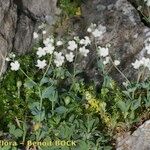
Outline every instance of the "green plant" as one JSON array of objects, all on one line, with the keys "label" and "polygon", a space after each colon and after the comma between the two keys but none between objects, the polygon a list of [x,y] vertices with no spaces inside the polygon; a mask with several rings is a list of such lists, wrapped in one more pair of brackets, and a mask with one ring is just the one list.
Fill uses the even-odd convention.
[{"label": "green plant", "polygon": [[67,16],[71,16],[80,15],[80,6],[82,2],[82,0],[59,0],[59,2],[58,2],[60,6],[60,7]]},{"label": "green plant", "polygon": [[[7,147],[3,145],[1,148],[10,150],[22,148],[27,149],[32,148],[46,150],[94,150],[109,150],[113,149],[114,134],[120,130],[130,130],[134,124],[140,121],[145,113],[145,108],[149,114],[150,102],[150,81],[131,83],[126,77],[118,68],[120,61],[118,60],[113,60],[109,53],[109,44],[105,47],[98,46],[95,42],[98,35],[102,36],[105,31],[105,27],[101,26],[102,31],[97,30],[95,24],[92,24],[88,30],[94,37],[93,41],[87,36],[81,39],[78,36],[68,41],[62,39],[58,39],[52,36],[43,39],[37,42],[33,49],[32,54],[28,54],[24,56],[15,57],[9,56],[10,66],[8,71],[1,82],[0,87],[0,94],[2,109],[0,109],[1,123],[0,129],[2,130],[1,138],[7,140],[16,141],[16,145]],[[89,55],[91,43],[94,45],[97,53],[97,70],[102,73],[103,81],[101,88],[97,89],[97,86],[92,82],[88,84],[85,82],[86,78],[80,75],[85,71],[81,68],[78,68],[79,64]],[[126,81],[124,88],[119,86],[109,75],[108,66],[109,64],[111,69],[113,67],[122,75]],[[59,144],[62,142],[73,141],[73,145]],[[6,134],[10,136],[7,138]],[[43,145],[45,141],[47,144]]]}]

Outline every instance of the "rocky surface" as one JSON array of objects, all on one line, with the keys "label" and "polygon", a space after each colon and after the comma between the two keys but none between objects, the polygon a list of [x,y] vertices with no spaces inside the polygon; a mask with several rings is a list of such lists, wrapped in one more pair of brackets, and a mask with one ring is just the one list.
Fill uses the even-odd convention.
[{"label": "rocky surface", "polygon": [[148,120],[135,131],[134,131],[132,135],[128,134],[126,134],[126,136],[119,137],[117,143],[118,141],[116,150],[150,150],[150,120]]},{"label": "rocky surface", "polygon": [[16,5],[13,4],[12,1],[8,0],[0,0],[0,69],[1,67],[0,73],[0,75],[3,70],[5,63],[5,61],[4,60],[7,54],[7,52],[10,52],[12,50],[14,37],[15,35],[15,31],[17,23],[17,9]]},{"label": "rocky surface", "polygon": [[[88,0],[82,7],[82,12],[84,20],[84,24],[86,24],[86,29],[91,23],[95,23],[102,26],[106,27],[106,31],[100,39],[98,39],[98,45],[103,46],[104,46],[108,43],[112,44],[111,45],[110,49],[110,53],[114,60],[115,59],[119,59],[121,62],[119,69],[124,73],[127,78],[132,79],[130,80],[136,79],[138,72],[132,68],[131,63],[135,61],[135,59],[143,57],[145,53],[143,50],[144,45],[144,41],[147,39],[150,32],[150,29],[143,24],[136,9],[126,0]],[[115,68],[111,68],[110,72],[112,76],[115,80],[123,82],[124,78]],[[88,68],[91,64],[93,58],[93,63],[95,62],[95,57],[91,58],[90,59],[89,64],[87,64]],[[90,71],[89,76],[92,77],[94,73]],[[146,74],[145,77],[146,79]]]},{"label": "rocky surface", "polygon": [[46,22],[50,24],[52,24],[55,18],[55,16],[57,12],[57,8],[56,6],[57,0],[0,0],[0,66],[1,70],[0,71],[0,75],[5,69],[5,60],[4,60],[8,52],[12,51],[16,51],[18,53],[24,53],[27,51],[29,51],[32,45],[33,33],[35,29],[37,24],[40,22]]}]

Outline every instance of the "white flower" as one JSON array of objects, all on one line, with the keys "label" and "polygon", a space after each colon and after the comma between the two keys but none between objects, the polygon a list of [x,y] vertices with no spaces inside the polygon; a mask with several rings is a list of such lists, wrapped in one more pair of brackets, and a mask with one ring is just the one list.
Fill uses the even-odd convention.
[{"label": "white flower", "polygon": [[147,67],[149,70],[150,72],[150,61]]},{"label": "white flower", "polygon": [[126,87],[127,87],[129,83],[127,81],[125,82],[121,83]]},{"label": "white flower", "polygon": [[97,29],[95,29],[92,33],[95,38],[98,37],[100,37],[102,34],[102,32]]},{"label": "white flower", "polygon": [[150,5],[150,0],[143,0],[145,1],[147,6],[149,7]]},{"label": "white flower", "polygon": [[10,53],[9,56],[11,58],[15,58],[17,56],[13,53]]},{"label": "white flower", "polygon": [[110,48],[112,46],[110,45],[112,44],[108,43],[107,42],[106,47]]},{"label": "white flower", "polygon": [[90,23],[92,24],[88,27],[87,32],[91,33],[96,27],[96,24]]},{"label": "white flower", "polygon": [[11,60],[8,56],[7,58],[6,56],[5,61],[9,62]]},{"label": "white flower", "polygon": [[45,30],[42,32],[43,35],[47,33]]},{"label": "white flower", "polygon": [[91,33],[92,31],[93,30],[89,27],[87,30],[87,32]]},{"label": "white flower", "polygon": [[108,56],[109,52],[108,48],[106,47],[100,47],[99,45],[98,50],[98,55],[104,57]]},{"label": "white flower", "polygon": [[56,52],[54,53],[55,57],[54,62],[58,68],[59,67],[62,66],[62,65],[64,62],[65,57],[62,55],[62,52]]},{"label": "white flower", "polygon": [[81,39],[79,43],[79,44],[84,45],[85,41],[85,39]]},{"label": "white flower", "polygon": [[139,68],[141,65],[141,61],[137,60],[133,63],[132,62],[132,66],[135,68],[133,69],[139,69]]},{"label": "white flower", "polygon": [[63,42],[61,41],[57,41],[56,45],[59,46],[63,45]]},{"label": "white flower", "polygon": [[12,58],[15,58],[17,56],[14,54],[13,53]]},{"label": "white flower", "polygon": [[65,55],[67,61],[69,62],[73,62],[74,55],[71,51],[70,53]]},{"label": "white flower", "polygon": [[54,38],[51,37],[50,39],[50,43],[54,43]]},{"label": "white flower", "polygon": [[47,46],[43,48],[47,54],[52,54],[55,48],[52,44],[48,44]]},{"label": "white flower", "polygon": [[115,66],[117,66],[121,63],[120,62],[119,60],[115,60],[114,62]]},{"label": "white flower", "polygon": [[39,47],[37,52],[35,53],[37,54],[39,58],[46,55],[46,52],[44,48]]},{"label": "white flower", "polygon": [[87,57],[87,55],[89,52],[89,50],[84,47],[83,47],[79,48],[79,50],[80,54],[84,56],[85,57]]},{"label": "white flower", "polygon": [[108,64],[110,59],[110,57],[106,57],[106,58],[103,62],[104,65]]},{"label": "white flower", "polygon": [[39,26],[38,25],[38,29],[42,29],[47,25],[43,23]]},{"label": "white flower", "polygon": [[35,32],[33,34],[33,38],[36,39],[40,36]]},{"label": "white flower", "polygon": [[150,54],[150,44],[149,44],[145,46],[145,50],[147,51],[147,54]]},{"label": "white flower", "polygon": [[76,36],[75,35],[74,40],[78,42],[80,40],[79,37],[80,36]]},{"label": "white flower", "polygon": [[148,58],[142,57],[141,61],[140,59],[141,64],[145,67],[149,67],[150,61],[150,59]]},{"label": "white flower", "polygon": [[10,63],[11,69],[11,70],[15,71],[19,70],[20,66],[20,63],[17,61],[12,62]]},{"label": "white flower", "polygon": [[54,39],[52,38],[46,38],[43,42],[46,47],[48,44],[53,44],[54,43]]},{"label": "white flower", "polygon": [[82,45],[88,46],[87,45],[91,44],[91,41],[89,37],[87,36],[85,36],[83,40],[82,38],[79,43]]},{"label": "white flower", "polygon": [[68,44],[69,45],[68,48],[69,50],[74,51],[77,47],[77,46],[76,42],[72,40],[73,41],[69,41]]},{"label": "white flower", "polygon": [[85,45],[91,44],[91,40],[90,39],[88,36],[85,36]]},{"label": "white flower", "polygon": [[44,45],[46,45],[50,43],[50,39],[48,38],[47,38],[43,41]]},{"label": "white flower", "polygon": [[106,27],[101,25],[99,25],[98,28],[94,28],[93,32],[92,33],[92,34],[95,38],[100,37],[106,32]]},{"label": "white flower", "polygon": [[42,60],[42,61],[38,59],[37,61],[37,65],[36,65],[39,69],[43,69],[47,64],[46,65],[46,60]]}]

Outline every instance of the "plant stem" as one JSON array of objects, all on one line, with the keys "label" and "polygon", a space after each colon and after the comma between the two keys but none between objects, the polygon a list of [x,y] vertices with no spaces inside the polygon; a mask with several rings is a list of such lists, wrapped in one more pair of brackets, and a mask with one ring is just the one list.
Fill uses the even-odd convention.
[{"label": "plant stem", "polygon": [[36,85],[38,84],[30,78],[20,67],[21,72],[32,82]]},{"label": "plant stem", "polygon": [[73,72],[72,81],[72,85],[70,87],[69,91],[71,91],[73,87],[75,82],[76,70],[76,62],[78,54],[77,53],[77,48],[75,52],[75,57],[73,65]]},{"label": "plant stem", "polygon": [[39,106],[41,112],[42,109],[42,106],[43,100],[41,92],[41,88],[40,87],[38,88],[39,92],[40,102],[40,108]]},{"label": "plant stem", "polygon": [[120,74],[125,78],[127,82],[131,84],[127,77],[123,74],[123,73],[114,63],[110,55],[110,59],[113,65]]},{"label": "plant stem", "polygon": [[[46,70],[41,80],[43,80],[47,73],[50,67],[52,59],[52,54],[49,59],[49,62]],[[41,84],[40,85],[41,87]]]},{"label": "plant stem", "polygon": [[20,87],[19,86],[17,91],[18,93],[18,99],[20,99]]}]

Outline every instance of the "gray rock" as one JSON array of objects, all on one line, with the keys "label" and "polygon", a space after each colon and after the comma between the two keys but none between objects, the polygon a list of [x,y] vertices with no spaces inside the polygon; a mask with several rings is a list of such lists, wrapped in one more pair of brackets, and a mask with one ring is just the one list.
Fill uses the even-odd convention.
[{"label": "gray rock", "polygon": [[116,150],[149,150],[150,148],[150,120],[148,120],[135,131],[134,130],[133,134],[127,134],[124,136],[118,138],[117,141],[117,145]]},{"label": "gray rock", "polygon": [[14,51],[23,54],[28,51],[29,52],[32,45],[32,41],[33,37],[32,37],[35,27],[35,22],[29,18],[30,17],[23,15],[25,14],[22,14],[19,19],[17,26],[17,28],[14,40]]},{"label": "gray rock", "polygon": [[22,0],[22,3],[21,1],[22,5],[23,9],[22,9],[24,13],[25,13],[29,16],[37,20],[42,20],[44,21],[46,17],[54,17],[57,10],[56,6],[57,2],[57,0],[29,0],[31,1],[27,0]]},{"label": "gray rock", "polygon": [[41,22],[46,22],[50,24],[50,25],[54,23],[56,14],[58,11],[56,5],[57,4],[57,0],[0,0],[0,77],[5,68],[5,58],[7,54],[11,51],[15,51],[20,54],[24,53],[30,50],[32,45],[33,33],[36,29],[37,25]]},{"label": "gray rock", "polygon": [[0,76],[5,69],[5,58],[7,54],[7,52],[10,52],[12,50],[14,37],[15,36],[15,32],[17,20],[17,13],[16,15],[17,9],[15,5],[14,5],[12,0],[0,0]]},{"label": "gray rock", "polygon": [[[101,38],[97,40],[97,44],[101,46],[105,46],[108,43],[112,44],[111,45],[110,49],[110,53],[113,59],[118,59],[122,62],[119,66],[119,68],[126,77],[130,80],[136,80],[139,72],[132,67],[131,63],[135,61],[137,59],[139,59],[145,55],[145,51],[143,51],[144,43],[144,41],[148,38],[148,34],[145,33],[150,33],[150,31],[148,27],[147,27],[142,23],[138,13],[136,9],[126,0],[88,0],[82,7],[82,11],[84,20],[84,24],[87,26],[83,29],[86,29],[91,23],[95,23],[106,27],[106,31]],[[120,82],[120,83],[124,81],[124,77],[114,68],[113,67],[110,71],[111,76],[116,80]],[[87,65],[89,69],[87,72],[89,72],[93,66],[90,67],[89,64],[91,64],[95,62],[96,54],[93,49],[92,53],[95,53],[95,58],[92,54],[92,58],[88,61]],[[93,75],[94,74],[90,72],[89,75],[91,79]],[[145,74],[144,78],[146,79],[149,74],[146,76]],[[110,69],[110,66],[108,66],[108,69]],[[100,9],[95,9],[95,8],[99,8]]]}]

